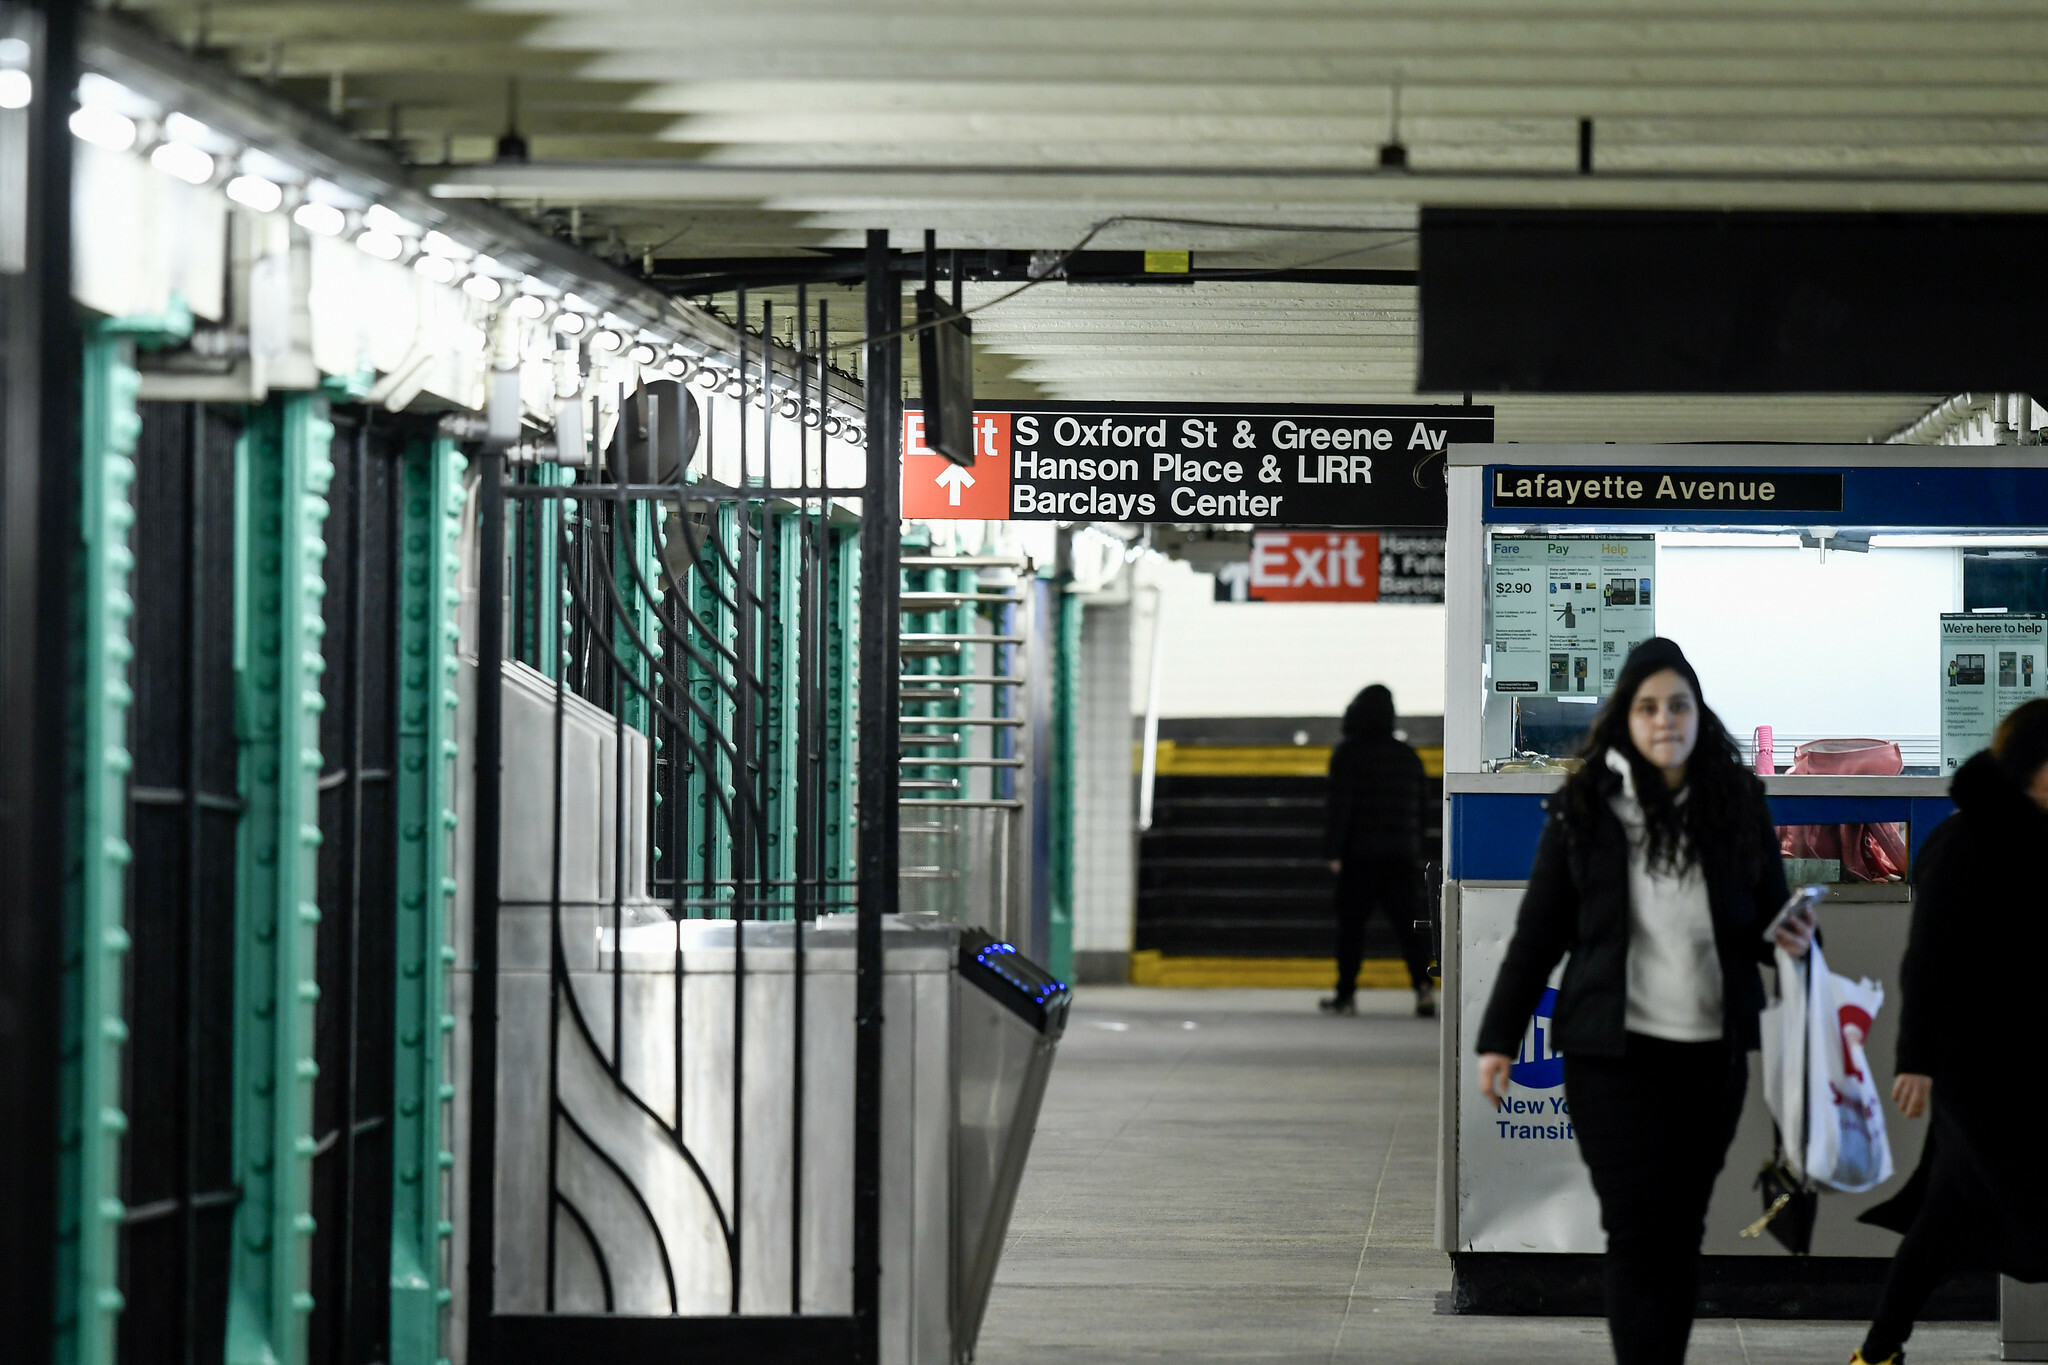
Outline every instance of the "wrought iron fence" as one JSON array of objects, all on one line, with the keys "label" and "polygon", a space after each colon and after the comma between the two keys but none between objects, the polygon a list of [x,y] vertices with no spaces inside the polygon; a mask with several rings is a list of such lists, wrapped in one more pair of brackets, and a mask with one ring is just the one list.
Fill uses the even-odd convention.
[{"label": "wrought iron fence", "polygon": [[[806,416],[826,374],[822,343],[793,374],[777,374],[766,354],[741,368],[740,422],[706,421],[683,384],[599,373],[588,387],[593,448],[501,474],[486,456],[480,517],[474,1018],[497,1032],[474,1051],[468,1332],[472,1361],[511,1361],[657,1340],[672,1348],[788,1349],[848,1360],[853,1354],[852,1189],[833,1163],[850,1148],[851,1129],[819,1137],[820,1078],[805,1071],[832,1019],[843,1020],[851,1062],[852,983],[823,1007],[807,941],[819,919],[855,908],[856,645],[862,576],[858,520],[825,480],[825,435]],[[776,450],[778,394],[793,398],[797,421]],[[825,320],[800,309],[798,335],[823,337]]]}]

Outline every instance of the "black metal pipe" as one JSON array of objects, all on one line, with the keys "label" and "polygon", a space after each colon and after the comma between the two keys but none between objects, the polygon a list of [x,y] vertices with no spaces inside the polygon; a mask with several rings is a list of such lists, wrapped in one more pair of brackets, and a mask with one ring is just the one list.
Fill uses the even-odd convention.
[{"label": "black metal pipe", "polygon": [[[797,692],[795,790],[784,795],[794,816],[795,856],[792,902],[791,1128],[790,1313],[802,1314],[805,1003],[804,931],[806,915],[814,913],[811,880],[817,875],[812,810],[816,780],[812,731],[817,708],[815,695],[819,639],[813,618],[815,539],[808,510],[796,510],[797,602],[782,604],[782,611],[797,610],[796,654],[784,659],[784,668],[797,670]],[[798,358],[795,375],[799,409],[797,432],[798,485],[808,486],[810,438],[802,417],[809,404],[809,367],[803,351],[810,313],[807,286],[798,284],[792,348]]]},{"label": "black metal pipe", "polygon": [[504,499],[502,453],[488,449],[479,455],[479,547],[473,862],[470,1163],[467,1268],[468,1358],[472,1365],[490,1365],[496,1354],[491,1332],[495,1282],[495,1163],[498,1007],[498,936],[502,714]]},{"label": "black metal pipe", "polygon": [[28,11],[31,75],[38,97],[29,106],[25,177],[26,271],[0,280],[7,301],[0,323],[10,333],[0,351],[0,482],[0,785],[0,1003],[16,1023],[0,1035],[0,1072],[11,1080],[0,1110],[0,1254],[0,1321],[14,1322],[12,1358],[35,1365],[52,1359],[57,1318],[56,1261],[63,949],[61,917],[51,911],[64,903],[69,803],[59,798],[70,782],[68,715],[77,605],[71,589],[78,511],[79,338],[71,295],[71,137],[67,125],[78,75],[77,35],[81,6],[50,2]]},{"label": "black metal pipe", "polygon": [[901,400],[901,287],[892,269],[885,229],[867,233],[866,335],[891,338],[870,343],[864,368],[867,466],[861,521],[861,605],[859,691],[861,758],[858,779],[858,891],[856,933],[856,1005],[853,1294],[857,1362],[879,1364],[883,982],[882,915],[896,909],[899,856],[897,790],[899,747],[895,722],[900,661],[900,585],[898,580],[900,501],[898,462]]},{"label": "black metal pipe", "polygon": [[184,839],[185,849],[176,987],[179,1040],[176,1083],[180,1249],[178,1338],[183,1365],[193,1365],[198,1356],[195,1325],[198,1315],[197,1267],[201,1256],[195,1199],[199,1192],[200,1107],[197,1090],[201,1030],[195,972],[205,950],[200,930],[204,906],[200,878],[202,855],[202,732],[204,724],[205,590],[205,479],[207,454],[204,404],[193,403],[188,408],[186,539],[186,651]]}]

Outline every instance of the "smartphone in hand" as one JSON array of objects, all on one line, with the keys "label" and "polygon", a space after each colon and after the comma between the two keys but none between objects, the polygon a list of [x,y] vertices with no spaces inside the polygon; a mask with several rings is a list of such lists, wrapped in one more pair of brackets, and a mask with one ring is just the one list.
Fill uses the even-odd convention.
[{"label": "smartphone in hand", "polygon": [[1831,893],[1826,885],[1811,884],[1796,888],[1781,909],[1765,929],[1762,936],[1766,942],[1773,941],[1787,920],[1813,910]]}]

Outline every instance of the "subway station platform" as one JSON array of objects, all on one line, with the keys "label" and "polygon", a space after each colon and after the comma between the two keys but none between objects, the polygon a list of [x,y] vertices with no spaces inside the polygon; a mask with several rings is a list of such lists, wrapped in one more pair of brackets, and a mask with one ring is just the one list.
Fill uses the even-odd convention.
[{"label": "subway station platform", "polygon": [[[982,1363],[1155,1361],[1583,1362],[1610,1359],[1604,1323],[1596,1319],[1453,1316],[1439,1310],[1452,1285],[1449,1258],[1434,1248],[1436,1026],[1412,1018],[1406,991],[1361,992],[1358,1019],[1319,1016],[1313,991],[1087,987],[1081,992],[1060,1053],[976,1358]],[[1785,1365],[1845,1361],[1861,1336],[1857,1323],[1710,1319],[1697,1324],[1690,1359],[1700,1365]],[[1912,1365],[1997,1359],[1993,1324],[1924,1324],[1911,1342]]]}]

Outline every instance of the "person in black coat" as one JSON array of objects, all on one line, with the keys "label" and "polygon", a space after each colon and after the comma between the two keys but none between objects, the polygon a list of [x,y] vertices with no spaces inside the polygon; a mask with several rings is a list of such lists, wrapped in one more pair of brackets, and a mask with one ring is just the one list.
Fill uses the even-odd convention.
[{"label": "person in black coat", "polygon": [[1919,1167],[1897,1197],[1863,1214],[1862,1220],[1903,1233],[1872,1326],[1853,1362],[1899,1361],[1915,1319],[1935,1288],[1953,1270],[1996,1270],[2028,1282],[2048,1281],[2048,1180],[2042,1173],[2043,1135],[2048,1129],[2048,1099],[2014,1072],[2014,1048],[2024,1048],[2038,1032],[2041,963],[2048,960],[2048,918],[2040,858],[2048,847],[2048,698],[2018,707],[1999,728],[1991,749],[1966,761],[1950,784],[1957,811],[1932,832],[1913,861],[1914,910],[1900,977],[1902,998],[1893,1099],[1906,1119],[1919,1118],[1932,1102],[1932,1122]]},{"label": "person in black coat", "polygon": [[[1481,1090],[1496,1106],[1506,1101],[1514,1058],[1555,967],[1565,959],[1548,1035],[1563,1058],[1566,1098],[1580,1152],[1590,1172],[1607,1238],[1604,1299],[1619,1365],[1674,1365],[1684,1359],[1694,1312],[1705,1213],[1747,1092],[1747,1052],[1760,1045],[1761,965],[1775,959],[1764,931],[1788,897],[1778,842],[1761,789],[1720,720],[1704,704],[1698,678],[1677,644],[1660,636],[1632,650],[1591,730],[1580,767],[1553,799],[1516,925],[1477,1036]],[[1780,930],[1776,944],[1803,956],[1811,939],[1811,920],[1804,917]]]},{"label": "person in black coat", "polygon": [[1330,758],[1323,854],[1338,877],[1334,901],[1338,927],[1337,976],[1334,996],[1319,1003],[1326,1012],[1352,1014],[1367,919],[1377,909],[1392,919],[1415,993],[1417,1015],[1435,1015],[1434,993],[1428,971],[1430,953],[1427,933],[1414,927],[1422,906],[1420,824],[1425,788],[1425,769],[1415,750],[1394,735],[1395,709],[1391,690],[1375,683],[1359,692],[1345,712],[1342,738]]}]

